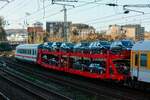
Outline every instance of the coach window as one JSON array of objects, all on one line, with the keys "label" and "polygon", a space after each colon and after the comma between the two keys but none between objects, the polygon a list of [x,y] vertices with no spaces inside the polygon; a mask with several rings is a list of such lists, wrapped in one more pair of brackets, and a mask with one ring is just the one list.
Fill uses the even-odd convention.
[{"label": "coach window", "polygon": [[30,55],[32,55],[32,50],[30,48]]},{"label": "coach window", "polygon": [[26,54],[26,50],[24,48],[24,54]]},{"label": "coach window", "polygon": [[31,50],[29,50],[29,56],[31,54]]},{"label": "coach window", "polygon": [[22,53],[22,49],[19,49],[19,53]]},{"label": "coach window", "polygon": [[28,56],[30,54],[30,50],[28,50]]},{"label": "coach window", "polygon": [[22,55],[24,53],[24,49],[22,49]]},{"label": "coach window", "polygon": [[26,52],[28,51],[24,49],[24,54],[28,53]]},{"label": "coach window", "polygon": [[34,55],[34,49],[32,49],[32,55]]},{"label": "coach window", "polygon": [[140,63],[141,67],[147,67],[147,54],[141,54],[140,59]]},{"label": "coach window", "polygon": [[32,49],[32,55],[34,55],[34,49]]},{"label": "coach window", "polygon": [[29,54],[29,50],[27,49],[26,51],[28,52],[25,54]]},{"label": "coach window", "polygon": [[27,53],[28,55],[30,51],[28,50],[30,49],[27,49]]},{"label": "coach window", "polygon": [[139,64],[139,55],[137,54],[135,54],[135,66],[138,66]]},{"label": "coach window", "polygon": [[24,51],[22,48],[22,53],[23,55]]},{"label": "coach window", "polygon": [[23,53],[23,49],[21,49],[21,55]]},{"label": "coach window", "polygon": [[17,53],[19,53],[19,49],[18,48]]},{"label": "coach window", "polygon": [[35,51],[35,56],[37,53],[35,49]]}]

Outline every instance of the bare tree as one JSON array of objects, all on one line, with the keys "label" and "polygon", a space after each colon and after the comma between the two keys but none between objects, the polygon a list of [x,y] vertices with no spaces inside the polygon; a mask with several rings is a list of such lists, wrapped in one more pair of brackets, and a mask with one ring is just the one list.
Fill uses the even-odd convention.
[{"label": "bare tree", "polygon": [[6,33],[4,29],[4,20],[1,16],[0,18],[0,41],[7,41],[6,37]]}]

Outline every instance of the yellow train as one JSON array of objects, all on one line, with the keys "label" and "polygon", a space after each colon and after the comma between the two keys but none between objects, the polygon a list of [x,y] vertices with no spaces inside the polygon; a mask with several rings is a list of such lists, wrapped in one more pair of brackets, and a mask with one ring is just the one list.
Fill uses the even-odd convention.
[{"label": "yellow train", "polygon": [[132,78],[137,80],[138,81],[149,83],[150,81],[150,41],[148,40],[146,41],[142,41],[138,42],[135,44],[134,45],[131,50],[131,60],[130,58],[131,62],[131,66],[130,70]]}]

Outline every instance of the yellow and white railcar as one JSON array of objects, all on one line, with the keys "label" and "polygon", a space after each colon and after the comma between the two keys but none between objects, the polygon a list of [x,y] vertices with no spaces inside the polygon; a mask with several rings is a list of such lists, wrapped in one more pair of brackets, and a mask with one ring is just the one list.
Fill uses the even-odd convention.
[{"label": "yellow and white railcar", "polygon": [[25,60],[31,62],[35,62],[36,63],[38,52],[38,48],[39,44],[23,44],[19,45],[16,47],[15,58],[21,60]]},{"label": "yellow and white railcar", "polygon": [[142,41],[138,42],[132,47],[131,52],[131,67],[130,71],[132,76],[134,77],[132,78],[136,78],[138,81],[147,82],[149,83],[150,81],[150,41],[148,40],[146,41]]}]

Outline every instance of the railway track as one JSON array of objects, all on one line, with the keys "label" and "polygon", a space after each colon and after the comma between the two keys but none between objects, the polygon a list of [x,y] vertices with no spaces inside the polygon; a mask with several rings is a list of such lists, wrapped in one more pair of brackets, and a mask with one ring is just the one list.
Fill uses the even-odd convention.
[{"label": "railway track", "polygon": [[109,88],[104,86],[97,86],[97,85],[86,82],[87,83],[77,80],[73,79],[69,80],[64,78],[57,75],[46,73],[42,71],[37,71],[35,72],[33,68],[29,67],[24,68],[26,67],[25,66],[19,65],[13,62],[10,62],[10,59],[9,61],[5,59],[7,63],[16,64],[14,65],[19,66],[21,67],[16,67],[18,71],[19,70],[24,70],[26,72],[31,74],[31,73],[37,76],[42,78],[43,79],[49,79],[54,82],[60,83],[64,85],[67,85],[74,88],[78,89],[82,91],[96,95],[96,97],[97,99],[102,98],[104,98],[108,100],[109,99],[119,99],[123,100],[121,99],[130,100],[142,100],[144,96],[145,98],[143,99],[148,100],[149,100],[150,97],[146,97],[148,96],[140,92],[127,89],[115,88],[110,88],[110,85]]},{"label": "railway track", "polygon": [[33,95],[36,99],[37,100],[72,100],[72,99],[65,96],[61,94],[57,93],[53,91],[51,91],[41,86],[39,86],[39,85],[25,79],[13,73],[6,69],[2,68],[1,68],[0,72],[1,76],[0,77],[1,77],[11,83],[12,83],[22,90],[24,90],[29,93]]},{"label": "railway track", "polygon": [[[60,85],[61,84],[63,85],[61,86],[66,86],[66,88],[71,87],[78,89],[80,91],[87,92],[85,93],[89,95],[87,96],[94,95],[93,99],[94,98],[94,100],[98,100],[96,99],[95,98],[98,98],[96,97],[95,97],[97,93],[84,88],[78,87],[73,84],[66,83],[62,80],[57,79],[56,77],[51,77],[50,79],[50,76],[47,76],[43,75],[39,72],[33,72],[35,71],[31,68],[32,69],[28,68],[24,67],[26,66],[20,66],[22,65],[15,64],[9,60],[3,59],[7,64],[8,65],[9,63],[9,67],[6,69],[9,70],[14,71],[14,68],[16,72],[14,73],[18,73],[19,71],[19,75],[23,75],[20,73],[25,73],[29,75],[30,75],[34,76],[32,75],[40,77],[37,79],[41,78],[39,79],[43,81],[46,83],[48,83],[44,81],[47,80],[51,79],[49,80]],[[79,98],[75,96],[73,95],[75,94],[71,94],[70,97],[71,98],[73,98],[73,100],[78,100]],[[43,85],[46,85],[42,83],[41,85],[45,86]],[[79,95],[80,97],[80,94],[76,94]],[[107,97],[102,97],[105,98]],[[84,99],[86,100],[85,97]],[[34,80],[36,80],[35,78]],[[81,98],[80,100],[82,100]],[[91,100],[90,98],[89,100]]]},{"label": "railway track", "polygon": [[10,100],[8,97],[1,92],[0,93],[0,100]]}]

